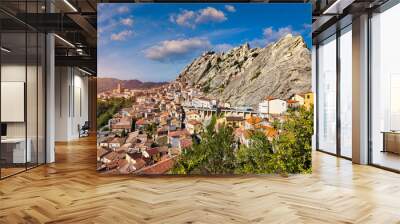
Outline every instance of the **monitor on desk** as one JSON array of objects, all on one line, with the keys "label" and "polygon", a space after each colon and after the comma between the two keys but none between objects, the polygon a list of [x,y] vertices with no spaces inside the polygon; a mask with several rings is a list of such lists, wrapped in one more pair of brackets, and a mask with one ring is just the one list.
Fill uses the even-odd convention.
[{"label": "monitor on desk", "polygon": [[7,124],[5,123],[1,123],[1,138],[5,138],[7,135]]}]

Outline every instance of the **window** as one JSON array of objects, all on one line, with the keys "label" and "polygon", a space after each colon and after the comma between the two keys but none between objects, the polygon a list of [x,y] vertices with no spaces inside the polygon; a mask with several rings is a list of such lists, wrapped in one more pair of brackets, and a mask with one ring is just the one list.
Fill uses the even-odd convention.
[{"label": "window", "polygon": [[332,153],[336,153],[336,90],[336,34],[319,44],[318,53],[318,120],[317,118],[318,126],[318,149],[324,151]]},{"label": "window", "polygon": [[345,157],[352,158],[352,32],[351,25],[342,30],[341,29],[340,44],[340,104],[340,154]]},{"label": "window", "polygon": [[371,20],[371,86],[371,97],[370,102],[371,106],[370,117],[371,123],[370,127],[372,145],[371,152],[371,158],[373,164],[393,169],[400,170],[400,103],[399,99],[400,91],[400,66],[398,54],[400,51],[400,43],[398,39],[400,32],[397,28],[400,20],[400,3],[379,14],[374,14]]}]

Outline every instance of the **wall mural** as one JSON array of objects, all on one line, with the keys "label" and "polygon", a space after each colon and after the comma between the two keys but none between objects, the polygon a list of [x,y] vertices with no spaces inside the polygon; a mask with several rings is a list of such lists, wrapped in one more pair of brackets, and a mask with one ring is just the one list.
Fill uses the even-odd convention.
[{"label": "wall mural", "polygon": [[157,174],[210,175],[311,173],[311,141],[313,133],[313,94],[311,90],[311,4],[274,4],[254,3],[216,4],[209,3],[193,4],[140,4],[128,3],[120,4],[104,3],[98,5],[98,100],[97,117],[98,121],[97,168],[100,173],[146,175]]}]

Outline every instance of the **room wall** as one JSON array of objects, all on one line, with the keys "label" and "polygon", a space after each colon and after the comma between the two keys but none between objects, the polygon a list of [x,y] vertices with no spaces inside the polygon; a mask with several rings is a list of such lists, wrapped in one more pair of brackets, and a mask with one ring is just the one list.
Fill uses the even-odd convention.
[{"label": "room wall", "polygon": [[[2,72],[1,81],[5,82],[14,81],[23,82],[27,83],[27,117],[28,133],[28,138],[30,133],[34,133],[36,137],[36,132],[37,124],[36,126],[37,118],[37,112],[36,108],[37,102],[40,109],[43,105],[43,101],[37,99],[36,84],[37,86],[36,73],[36,67],[32,66],[27,66],[27,82],[25,79],[25,65],[20,65],[16,64],[10,65],[2,65]],[[25,123],[21,122],[8,122],[7,133],[8,137],[25,137]],[[6,108],[1,108],[4,109],[6,110]]]},{"label": "room wall", "polygon": [[[26,98],[26,112],[27,118],[25,122],[7,122],[7,138],[25,138],[25,134],[30,141],[32,154],[32,161],[36,163],[36,159],[39,159],[39,164],[44,162],[44,151],[44,117],[43,113],[44,107],[44,82],[42,74],[42,68],[35,65],[31,65],[25,66],[25,64],[14,63],[4,64],[1,67],[1,82],[23,82],[27,84],[26,91],[27,89]],[[1,108],[1,110],[7,110],[7,108]],[[38,152],[40,156],[36,157]]]},{"label": "room wall", "polygon": [[55,75],[56,73],[55,84],[56,88],[55,95],[55,136],[55,141],[67,141],[79,138],[78,125],[82,126],[88,119],[88,78],[81,72],[78,69],[70,67],[56,67]]}]

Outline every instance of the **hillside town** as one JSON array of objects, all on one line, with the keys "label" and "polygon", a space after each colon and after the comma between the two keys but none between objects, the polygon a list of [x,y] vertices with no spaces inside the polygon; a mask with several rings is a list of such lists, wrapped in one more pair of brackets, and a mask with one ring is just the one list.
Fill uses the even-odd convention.
[{"label": "hillside town", "polygon": [[143,90],[132,90],[123,88],[120,83],[114,90],[99,93],[97,97],[99,102],[106,102],[112,99],[124,98],[132,103],[129,107],[120,108],[108,121],[105,125],[99,128],[98,133],[97,155],[98,171],[105,173],[128,174],[167,174],[174,165],[175,158],[180,155],[183,150],[190,150],[191,146],[201,141],[201,134],[213,116],[217,116],[216,127],[226,125],[233,129],[236,143],[248,145],[251,131],[260,129],[270,141],[279,136],[280,130],[275,128],[273,124],[285,121],[287,112],[303,106],[308,110],[313,106],[313,92],[295,94],[288,99],[281,99],[267,96],[256,106],[249,106],[233,107],[228,103],[207,97],[202,91],[197,88],[188,86],[176,81],[159,87]]}]

